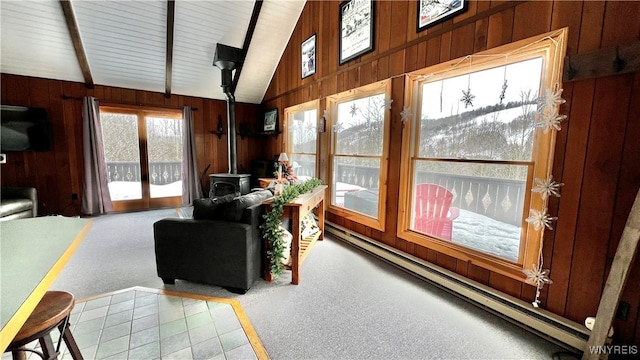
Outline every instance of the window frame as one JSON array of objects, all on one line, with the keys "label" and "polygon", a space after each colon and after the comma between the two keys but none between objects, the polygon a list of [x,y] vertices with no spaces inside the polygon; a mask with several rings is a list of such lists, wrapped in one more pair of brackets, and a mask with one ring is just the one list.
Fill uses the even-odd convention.
[{"label": "window frame", "polygon": [[[383,140],[381,156],[377,157],[380,159],[380,167],[378,195],[378,214],[377,218],[342,207],[333,204],[331,200],[326,205],[327,211],[349,220],[385,232],[386,214],[387,184],[391,120],[391,110],[387,107],[384,111],[384,121],[382,138]],[[333,198],[333,185],[334,165],[336,146],[336,137],[332,126],[337,123],[337,108],[340,103],[359,99],[377,95],[384,94],[386,99],[391,99],[391,80],[388,79],[380,81],[333,95],[326,98],[327,108],[329,112],[329,119],[326,119],[327,123],[326,128],[329,133],[328,170],[327,176],[330,198]],[[350,156],[347,154],[340,154],[340,156]]]},{"label": "window frame", "polygon": [[284,137],[284,145],[285,153],[291,157],[291,154],[308,155],[313,155],[309,153],[303,153],[293,152],[291,139],[289,138],[292,133],[290,125],[292,124],[292,118],[294,114],[311,110],[316,110],[316,145],[314,154],[316,159],[315,168],[315,175],[312,177],[319,178],[320,170],[320,137],[317,130],[320,110],[319,107],[319,100],[313,100],[304,103],[285,108],[284,113],[284,124],[283,126],[287,131]]},{"label": "window frame", "polygon": [[[405,106],[409,107],[413,115],[404,122],[403,135],[397,237],[411,242],[520,281],[527,279],[522,269],[529,268],[534,264],[538,265],[542,249],[544,229],[535,230],[533,226],[525,221],[532,209],[546,209],[548,201],[531,192],[533,178],[547,178],[552,172],[556,131],[550,131],[545,135],[542,128],[535,128],[531,162],[534,169],[527,176],[519,258],[515,263],[508,260],[412,230],[411,225],[415,163],[421,160],[416,144],[420,139],[421,89],[423,84],[542,56],[543,60],[540,89],[559,89],[562,85],[562,70],[566,49],[567,28],[565,28],[508,44],[462,58],[453,60],[415,71],[407,75],[407,84],[405,92]],[[456,160],[441,158],[444,161]]]},{"label": "window frame", "polygon": [[[99,103],[99,113],[105,113],[135,115],[137,118],[138,142],[138,147],[140,158],[140,167],[142,199],[118,200],[113,201],[113,212],[149,209],[180,205],[183,196],[161,197],[151,198],[150,186],[148,138],[146,128],[146,117],[157,117],[168,118],[176,120],[184,121],[182,110],[176,109],[152,107],[107,103]],[[146,167],[141,165],[146,163]]]}]

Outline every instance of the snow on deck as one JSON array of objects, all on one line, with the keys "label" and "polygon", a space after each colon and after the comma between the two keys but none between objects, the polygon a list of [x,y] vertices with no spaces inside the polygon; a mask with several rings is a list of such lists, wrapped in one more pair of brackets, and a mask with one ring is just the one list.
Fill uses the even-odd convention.
[{"label": "snow on deck", "polygon": [[[141,182],[117,181],[108,182],[109,192],[113,201],[139,199],[142,197]],[[163,185],[157,185],[151,184],[150,189],[152,199],[153,198],[157,198],[178,196],[182,196],[182,180]]]},{"label": "snow on deck", "polygon": [[452,242],[496,256],[515,262],[517,261],[519,252],[521,228],[517,226],[495,220],[489,217],[466,210],[460,209],[460,216],[453,221]]}]

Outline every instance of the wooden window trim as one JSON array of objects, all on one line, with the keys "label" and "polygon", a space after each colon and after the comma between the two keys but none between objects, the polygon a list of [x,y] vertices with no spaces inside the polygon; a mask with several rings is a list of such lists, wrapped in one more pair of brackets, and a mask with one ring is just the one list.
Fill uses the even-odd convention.
[{"label": "wooden window trim", "polygon": [[[148,107],[133,105],[126,105],[103,103],[99,103],[99,111],[103,113],[128,114],[137,116],[138,138],[139,142],[140,160],[140,164],[148,164],[148,148],[145,116],[156,117],[170,118],[178,120],[183,120],[182,110],[153,107]],[[148,179],[141,182],[142,190],[142,199],[123,200],[113,201],[113,208],[114,212],[137,210],[144,208],[155,208],[175,206],[178,201],[181,201],[181,196],[158,198],[151,198],[150,194],[149,171],[148,166],[140,166],[140,177]]]},{"label": "wooden window trim", "polygon": [[[385,232],[386,213],[385,208],[387,193],[387,183],[389,151],[389,141],[391,117],[391,110],[386,108],[384,112],[383,145],[381,156],[365,156],[380,159],[379,193],[378,204],[378,215],[377,219],[345,208],[334,205],[331,201],[327,202],[326,210],[345,219]],[[327,179],[333,179],[333,165],[335,154],[335,146],[336,138],[332,129],[333,124],[337,123],[337,107],[339,103],[380,94],[384,94],[386,99],[391,99],[391,80],[387,79],[382,81],[377,82],[330,96],[326,98],[327,108],[330,114],[329,119],[325,119],[327,132],[329,132],[329,139],[328,174]],[[327,181],[329,188],[328,194],[333,194],[333,181]],[[340,156],[350,156],[346,154],[340,154]]]},{"label": "wooden window trim", "polygon": [[147,116],[155,116],[178,119],[182,119],[183,115],[182,110],[176,109],[175,110],[163,108],[146,107],[131,105],[101,104],[99,106],[100,111],[110,112],[117,113],[140,114],[144,114]]},{"label": "wooden window trim", "polygon": [[[524,281],[526,277],[522,270],[538,263],[543,241],[544,229],[538,230],[523,220],[523,230],[521,235],[525,241],[525,246],[520,248],[520,262],[516,263],[469,248],[423,234],[410,229],[413,176],[414,161],[418,159],[418,150],[415,144],[420,135],[417,130],[419,122],[415,117],[404,122],[403,135],[399,206],[397,236],[402,239],[411,242],[520,281]],[[420,98],[418,89],[425,83],[498,66],[502,63],[511,63],[538,56],[543,56],[541,89],[558,87],[562,87],[563,62],[566,52],[567,28],[561,29],[474,54],[470,57],[460,58],[419,70],[408,74],[405,95],[405,105],[412,109],[413,114],[420,114]],[[541,209],[546,208],[548,200],[544,201],[538,196],[531,196],[532,181],[534,177],[545,178],[551,173],[556,132],[550,130],[548,134],[542,134],[541,128],[535,130],[532,161],[535,163],[533,171],[527,178],[523,218],[527,217],[530,209]],[[468,66],[465,61],[472,60]]]},{"label": "wooden window trim", "polygon": [[[283,127],[286,132],[286,136],[284,136],[284,147],[285,151],[288,155],[293,153],[291,149],[292,145],[289,138],[289,125],[291,117],[296,113],[312,110],[316,110],[316,129],[317,129],[320,111],[319,106],[319,100],[313,100],[304,103],[289,107],[284,109],[284,120]],[[315,155],[316,159],[315,173],[315,177],[319,179],[320,169],[320,160],[319,156],[320,150],[320,137],[316,130],[316,148],[315,153],[296,153],[294,154]]]},{"label": "wooden window trim", "polygon": [[166,117],[177,118],[182,118],[183,113],[182,109],[174,108],[148,106],[127,104],[123,104],[104,102],[99,102],[100,109],[109,109],[109,111],[141,111],[147,113],[152,113],[161,115]]}]

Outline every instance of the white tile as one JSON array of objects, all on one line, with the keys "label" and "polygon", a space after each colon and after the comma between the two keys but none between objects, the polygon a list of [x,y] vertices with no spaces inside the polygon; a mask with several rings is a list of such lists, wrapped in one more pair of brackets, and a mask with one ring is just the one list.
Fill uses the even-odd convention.
[{"label": "white tile", "polygon": [[85,311],[82,312],[79,318],[78,323],[79,324],[83,322],[100,318],[105,317],[109,308],[108,306],[104,306],[96,309]]}]

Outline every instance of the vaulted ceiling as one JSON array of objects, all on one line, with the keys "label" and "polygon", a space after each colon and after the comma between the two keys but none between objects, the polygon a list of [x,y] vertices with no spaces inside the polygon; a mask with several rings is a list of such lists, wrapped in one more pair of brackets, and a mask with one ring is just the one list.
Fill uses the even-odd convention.
[{"label": "vaulted ceiling", "polygon": [[236,101],[255,103],[261,102],[301,12],[306,0],[238,0],[178,1],[156,0],[134,1],[81,0],[13,1],[1,0],[0,4],[1,46],[0,71],[4,73],[80,82],[88,86],[101,85],[217,99],[225,99],[221,87],[220,70],[212,65],[216,44],[220,43],[245,50],[246,58],[243,66],[234,73]]}]

